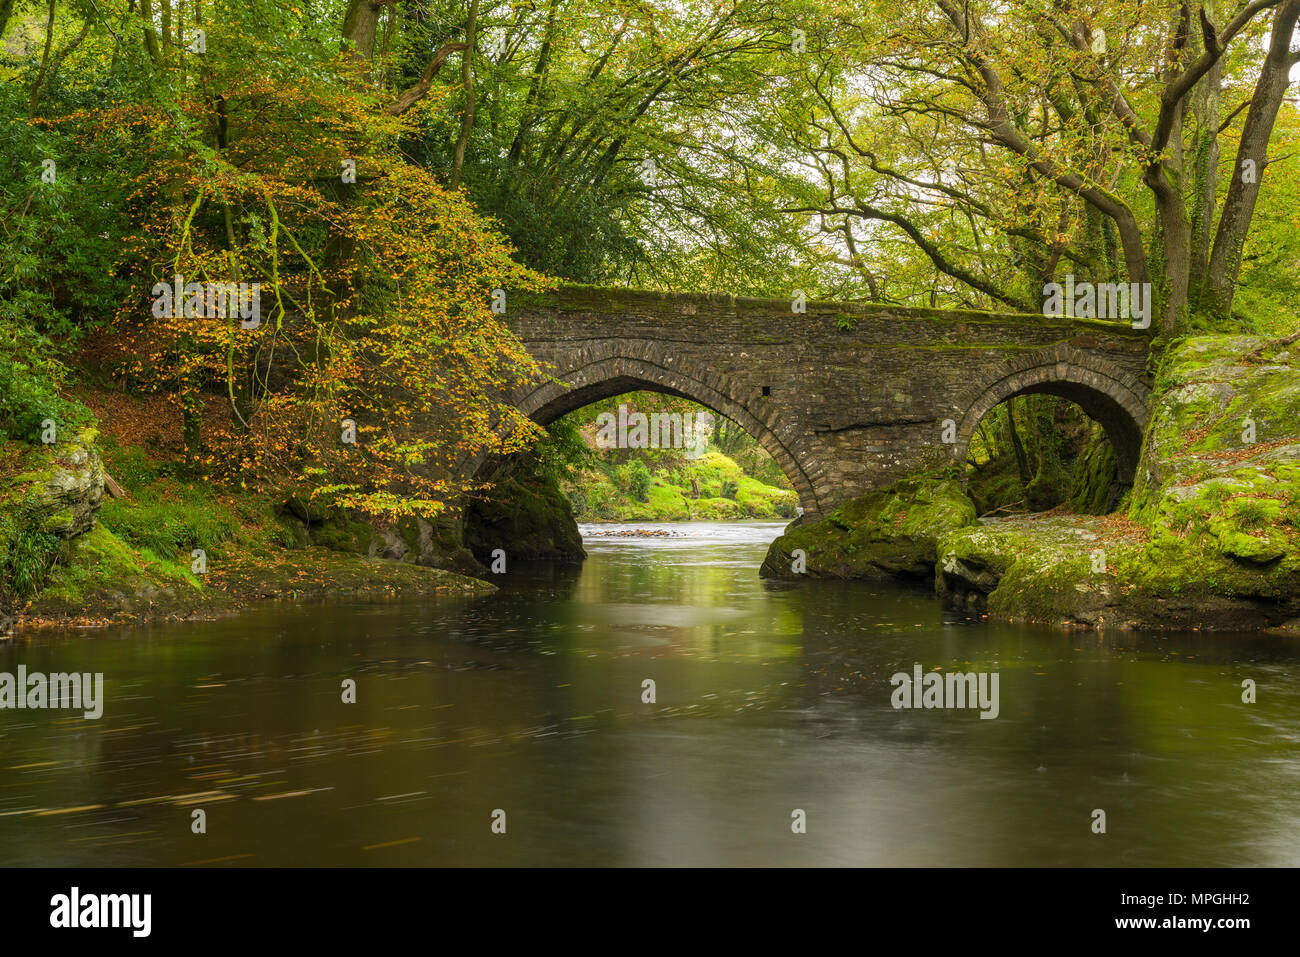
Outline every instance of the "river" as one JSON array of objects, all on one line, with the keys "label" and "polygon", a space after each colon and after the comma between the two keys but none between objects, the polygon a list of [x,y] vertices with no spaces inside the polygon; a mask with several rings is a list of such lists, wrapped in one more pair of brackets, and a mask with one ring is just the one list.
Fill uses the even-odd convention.
[{"label": "river", "polygon": [[[662,525],[669,537],[588,537],[585,565],[511,567],[498,594],[476,599],[267,604],[219,621],[37,635],[0,645],[0,671],[104,673],[103,717],[64,710],[0,710],[0,863],[7,865],[524,865],[1265,866],[1300,865],[1300,642],[1264,636],[1098,634],[989,623],[944,610],[925,591],[861,583],[764,583],[756,570],[782,522]],[[983,719],[978,708],[893,708],[891,676],[917,667],[998,675],[997,718]],[[1256,682],[1258,701],[1242,703],[1244,679]],[[356,682],[355,703],[344,703],[344,679]]]}]

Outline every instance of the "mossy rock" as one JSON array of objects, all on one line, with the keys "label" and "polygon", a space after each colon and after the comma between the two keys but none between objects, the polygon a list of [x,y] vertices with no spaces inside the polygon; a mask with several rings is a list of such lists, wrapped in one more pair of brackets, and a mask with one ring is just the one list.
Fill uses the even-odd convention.
[{"label": "mossy rock", "polygon": [[[927,581],[933,578],[937,540],[949,531],[972,524],[976,519],[975,507],[956,478],[920,477],[902,480],[885,489],[850,500],[821,521],[812,524],[794,523],[770,547],[759,574],[764,577],[796,579],[803,575],[814,578],[881,580],[897,578]],[[803,550],[807,569],[802,573],[794,571],[795,550]]]},{"label": "mossy rock", "polygon": [[372,554],[374,540],[377,532],[375,527],[340,510],[333,510],[322,520],[310,523],[307,527],[308,538],[312,544],[334,551],[367,556]]},{"label": "mossy rock", "polygon": [[489,565],[494,550],[503,549],[508,560],[534,560],[539,559],[573,561],[584,559],[586,554],[569,499],[552,478],[537,474],[530,465],[524,464],[497,481],[488,496],[472,503],[466,510],[464,520],[464,544],[478,561]]},{"label": "mossy rock", "polygon": [[938,566],[935,582],[936,594],[950,607],[989,613],[1002,618],[1066,624],[1097,621],[1119,591],[1107,570],[1114,559],[1115,544],[1102,545],[1103,521],[1080,516],[1017,516],[982,520],[978,525],[957,529],[944,536],[938,543]]},{"label": "mossy rock", "polygon": [[30,447],[21,442],[5,446],[5,458],[10,467],[17,466],[11,474],[0,477],[0,612],[8,614],[40,589],[58,555],[66,549],[66,542],[93,529],[104,492],[104,469],[96,445],[97,431],[87,428],[60,443]]},{"label": "mossy rock", "polygon": [[55,568],[41,593],[24,611],[27,618],[58,620],[111,619],[126,618],[141,620],[177,619],[190,617],[202,610],[208,613],[232,608],[234,604],[218,596],[208,596],[199,577],[191,574],[188,564],[155,556],[146,550],[135,550],[102,525],[72,542],[68,560]]},{"label": "mossy rock", "polygon": [[1225,554],[1254,565],[1266,565],[1283,557],[1287,552],[1287,537],[1280,532],[1268,531],[1261,535],[1251,535],[1222,523],[1218,523],[1216,535],[1220,547]]},{"label": "mossy rock", "polygon": [[66,441],[40,447],[25,457],[24,471],[12,476],[4,483],[9,493],[7,499],[22,506],[35,520],[41,531],[66,539],[85,533],[92,528],[104,495],[104,468],[96,444],[98,432],[87,428]]},{"label": "mossy rock", "polygon": [[1300,615],[1300,557],[1289,550],[1267,559],[1269,539],[1248,535],[1225,525],[1221,528],[1237,554],[1230,553],[1217,538],[1192,539],[1171,535],[1150,537],[1144,529],[1095,517],[1066,515],[983,520],[980,525],[957,530],[940,540],[936,591],[949,606],[988,613],[993,618],[1070,627],[1144,629],[1250,630],[1277,627]]}]

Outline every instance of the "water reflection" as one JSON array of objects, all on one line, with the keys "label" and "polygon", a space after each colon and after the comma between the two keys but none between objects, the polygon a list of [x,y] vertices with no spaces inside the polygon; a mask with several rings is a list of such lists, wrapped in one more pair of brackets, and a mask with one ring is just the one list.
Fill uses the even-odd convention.
[{"label": "water reflection", "polygon": [[[673,538],[589,538],[586,565],[517,567],[493,597],[428,602],[271,605],[225,621],[29,639],[0,647],[0,671],[104,671],[108,700],[99,722],[56,711],[0,711],[0,860],[7,864],[389,865],[393,864],[1294,865],[1300,771],[1300,644],[1255,636],[1073,634],[972,621],[941,609],[925,591],[852,583],[763,583],[755,571],[779,523],[699,524],[672,527]],[[916,665],[1000,673],[1001,714],[990,722],[969,711],[893,710],[889,677]],[[1259,703],[1241,703],[1243,678],[1258,682]],[[808,833],[791,834],[791,811],[807,811]],[[507,834],[490,833],[491,812],[506,810]],[[1089,830],[1095,807],[1107,811],[1107,834]],[[357,681],[357,703],[340,701],[345,677]],[[195,808],[207,812],[207,834],[190,831]],[[656,702],[642,702],[645,679],[655,681]]]}]

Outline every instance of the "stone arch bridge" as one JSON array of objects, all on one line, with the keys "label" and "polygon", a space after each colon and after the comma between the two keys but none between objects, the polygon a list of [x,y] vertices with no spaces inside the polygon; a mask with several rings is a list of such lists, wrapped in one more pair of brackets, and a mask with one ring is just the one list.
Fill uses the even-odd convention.
[{"label": "stone arch bridge", "polygon": [[508,325],[551,376],[519,387],[510,399],[543,426],[574,409],[633,390],[655,391],[694,400],[740,424],[775,458],[796,489],[806,517],[817,518],[846,500],[920,470],[962,461],[980,418],[1007,397],[1048,392],[1074,401],[1105,428],[1118,457],[1117,494],[1133,480],[1149,411],[1148,335],[1119,322],[1083,319],[1053,319],[1035,315],[907,308],[858,303],[808,302],[804,314],[793,314],[791,301],[584,287],[567,287],[509,305]]}]

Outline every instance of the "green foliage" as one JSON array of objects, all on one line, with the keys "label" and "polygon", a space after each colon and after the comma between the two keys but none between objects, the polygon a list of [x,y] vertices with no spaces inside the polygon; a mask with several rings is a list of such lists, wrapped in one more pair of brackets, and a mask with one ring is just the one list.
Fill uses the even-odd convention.
[{"label": "green foliage", "polygon": [[0,300],[0,441],[7,436],[33,444],[41,443],[42,423],[47,419],[53,420],[59,432],[89,424],[93,417],[80,403],[63,397],[59,391],[67,376],[67,369],[55,356],[55,346],[44,336],[12,318],[17,309],[15,304]]},{"label": "green foliage", "polygon": [[[784,54],[793,20],[778,4],[720,6],[693,0],[672,7],[579,0],[543,3],[483,8],[479,14],[480,39],[474,65],[476,118],[464,167],[463,185],[476,206],[501,222],[523,262],[556,276],[575,281],[782,295],[797,287],[815,288],[817,265],[806,263],[807,234],[799,220],[784,213],[781,158],[770,152],[755,156],[755,146],[770,137],[773,119],[764,94],[798,73],[797,63]],[[428,63],[428,52],[466,26],[462,5],[425,6],[420,19],[405,30],[396,63],[398,87],[415,83]],[[403,145],[410,156],[438,171],[450,168],[466,96],[458,73],[447,70],[437,79],[451,108]],[[489,55],[488,33],[510,38],[505,49]]]},{"label": "green foliage", "polygon": [[619,487],[636,501],[641,502],[647,501],[652,480],[650,472],[644,461],[638,458],[618,467],[617,474]]},{"label": "green foliage", "polygon": [[[0,83],[0,170],[0,217],[5,223],[0,261],[0,320],[61,339],[74,340],[87,330],[104,326],[110,320],[130,286],[122,266],[122,254],[131,222],[127,211],[130,183],[145,161],[126,131],[107,137],[91,149],[71,133],[28,121],[26,114],[28,88],[25,83]],[[95,98],[86,91],[60,91],[60,109],[68,111],[91,104]],[[42,174],[52,175],[53,182],[43,182]]]},{"label": "green foliage", "polygon": [[60,552],[62,539],[41,530],[31,512],[21,507],[7,512],[0,502],[0,608],[27,600],[34,596],[46,578]]},{"label": "green foliage", "polygon": [[[736,462],[717,452],[710,452],[700,458],[672,468],[648,466],[639,458],[620,465],[597,468],[569,477],[567,492],[575,514],[580,520],[657,521],[769,519],[794,517],[797,497],[793,490],[769,486],[744,474]],[[642,468],[650,482],[643,496],[638,497],[629,489],[640,487]]]},{"label": "green foliage", "polygon": [[980,423],[968,449],[967,475],[969,493],[981,515],[997,511],[1045,511],[1066,502],[1079,513],[1100,514],[1108,509],[1115,472],[1114,452],[1102,428],[1087,417],[1080,407],[1069,401],[1052,395],[1028,395],[1010,399],[991,410]]},{"label": "green foliage", "polygon": [[574,472],[593,467],[596,461],[596,455],[586,442],[576,421],[568,417],[562,417],[547,427],[546,433],[534,448],[538,460],[536,468],[539,474],[558,482]]}]

